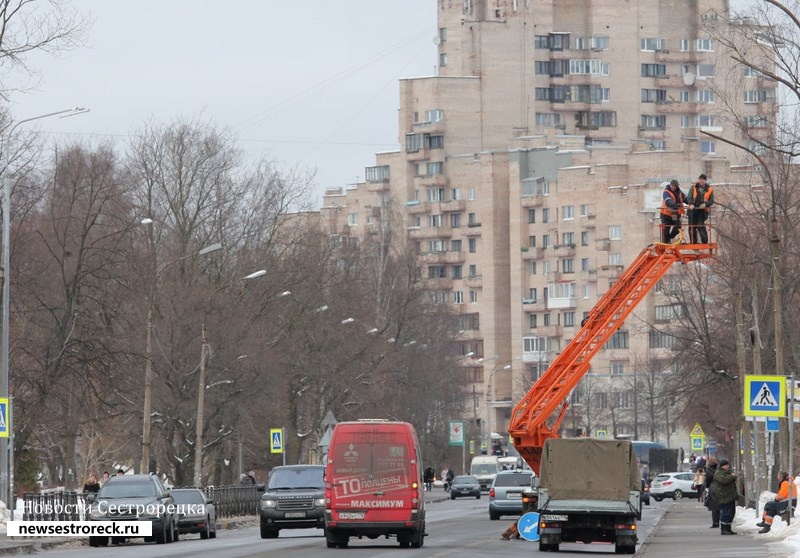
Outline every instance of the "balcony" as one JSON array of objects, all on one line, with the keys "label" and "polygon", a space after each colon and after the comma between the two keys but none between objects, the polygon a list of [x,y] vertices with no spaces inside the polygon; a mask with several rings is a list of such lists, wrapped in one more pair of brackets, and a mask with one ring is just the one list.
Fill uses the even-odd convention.
[{"label": "balcony", "polygon": [[421,259],[422,263],[427,264],[457,264],[465,262],[466,256],[464,251],[444,251],[440,252],[431,252],[422,254]]},{"label": "balcony", "polygon": [[415,178],[415,181],[419,187],[433,187],[435,186],[444,187],[448,186],[449,182],[448,177],[444,174],[441,173],[428,176],[419,176]]},{"label": "balcony", "polygon": [[581,226],[587,229],[592,229],[596,228],[596,214],[592,214],[584,215],[580,216],[580,222]]},{"label": "balcony", "polygon": [[698,112],[698,104],[693,102],[662,102],[658,103],[655,103],[655,110],[656,114],[693,114]]},{"label": "balcony", "polygon": [[577,308],[577,299],[573,297],[556,298],[551,296],[547,301],[547,309],[550,310],[564,309]]},{"label": "balcony", "polygon": [[430,150],[422,148],[416,151],[407,151],[406,154],[407,161],[413,162],[427,160],[431,158]]},{"label": "balcony", "polygon": [[522,247],[521,250],[522,260],[537,260],[542,258],[544,254],[544,249],[541,247]]},{"label": "balcony", "polygon": [[575,256],[576,250],[576,246],[573,242],[572,244],[557,244],[553,246],[556,256],[561,257],[571,257]]},{"label": "balcony", "polygon": [[563,273],[560,271],[552,271],[546,274],[546,276],[547,280],[551,282],[557,282],[562,280],[563,278]]},{"label": "balcony", "polygon": [[609,264],[600,266],[600,270],[602,271],[604,276],[610,279],[613,279],[621,276],[624,270],[624,266],[622,265]]},{"label": "balcony", "polygon": [[522,298],[522,302],[524,310],[531,311],[535,308],[532,307],[544,306],[541,299],[534,298]]},{"label": "balcony", "polygon": [[587,112],[591,111],[592,107],[597,105],[593,105],[587,102],[566,102],[564,103],[551,103],[550,106],[551,110],[555,112]]},{"label": "balcony", "polygon": [[441,212],[452,212],[465,211],[467,206],[467,201],[464,199],[457,200],[449,200],[440,202],[440,208]]},{"label": "balcony", "polygon": [[412,227],[407,227],[409,238],[413,239],[452,238],[452,229],[445,227],[422,227],[410,226]]},{"label": "balcony", "polygon": [[380,181],[370,182],[366,182],[366,190],[369,192],[377,192],[388,191],[390,188],[390,179]]},{"label": "balcony", "polygon": [[434,122],[417,122],[412,125],[412,130],[416,133],[420,133],[437,134],[435,135],[444,134],[446,131],[447,127],[444,119]]},{"label": "balcony", "polygon": [[694,51],[683,51],[657,50],[655,53],[655,62],[676,62],[685,63],[696,62],[698,59],[698,52]]},{"label": "balcony", "polygon": [[527,363],[548,364],[549,362],[548,357],[549,351],[528,351],[522,353],[522,362]]},{"label": "balcony", "polygon": [[530,195],[532,196],[521,197],[521,204],[523,208],[530,208],[541,207],[544,202],[544,195]]},{"label": "balcony", "polygon": [[602,238],[600,239],[596,239],[595,244],[595,250],[600,251],[609,252],[611,248],[611,242],[609,238]]},{"label": "balcony", "polygon": [[426,214],[431,212],[431,206],[430,202],[422,202],[414,200],[406,203],[406,212],[411,215]]},{"label": "balcony", "polygon": [[464,283],[467,287],[476,288],[482,288],[482,275],[475,275],[473,276],[469,276],[464,279]]}]

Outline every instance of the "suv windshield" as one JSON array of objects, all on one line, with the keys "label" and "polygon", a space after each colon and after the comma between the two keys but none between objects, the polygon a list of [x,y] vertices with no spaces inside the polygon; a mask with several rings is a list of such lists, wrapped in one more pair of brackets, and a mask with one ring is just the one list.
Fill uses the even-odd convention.
[{"label": "suv windshield", "polygon": [[531,487],[532,475],[528,473],[514,473],[512,474],[498,474],[495,479],[494,486],[497,487],[522,486]]},{"label": "suv windshield", "polygon": [[313,489],[319,489],[324,488],[323,475],[324,471],[324,467],[311,467],[309,468],[275,468],[270,476],[268,484],[268,489],[300,489],[304,488]]},{"label": "suv windshield", "polygon": [[471,469],[472,474],[493,474],[497,473],[497,466],[492,464],[474,464]]},{"label": "suv windshield", "polygon": [[103,486],[98,496],[100,498],[139,498],[152,497],[156,495],[155,488],[152,482],[148,481],[134,483],[132,482],[126,482],[108,483]]}]

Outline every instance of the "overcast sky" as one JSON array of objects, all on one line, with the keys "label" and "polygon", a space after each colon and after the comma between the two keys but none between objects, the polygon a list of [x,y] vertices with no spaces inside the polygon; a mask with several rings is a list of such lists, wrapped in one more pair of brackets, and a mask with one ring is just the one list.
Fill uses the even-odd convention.
[{"label": "overcast sky", "polygon": [[36,55],[31,61],[40,70],[39,83],[33,91],[14,94],[10,102],[16,120],[75,106],[89,106],[91,113],[67,119],[46,118],[35,125],[59,142],[73,138],[95,143],[107,139],[123,142],[148,120],[167,123],[178,117],[201,116],[234,131],[254,159],[262,153],[285,168],[297,165],[317,169],[315,205],[319,205],[324,188],[346,185],[364,177],[364,167],[374,165],[374,152],[397,149],[398,79],[435,73],[436,0],[338,0],[277,1],[273,0],[74,0],[72,4],[93,21],[86,46],[56,56]]}]

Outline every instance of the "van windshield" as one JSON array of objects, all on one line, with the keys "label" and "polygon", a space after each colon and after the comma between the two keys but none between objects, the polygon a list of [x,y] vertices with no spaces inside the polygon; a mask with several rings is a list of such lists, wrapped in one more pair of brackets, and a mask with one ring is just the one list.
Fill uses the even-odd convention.
[{"label": "van windshield", "polygon": [[491,464],[483,463],[485,464],[473,464],[471,468],[471,474],[475,475],[478,474],[497,474],[497,465]]}]

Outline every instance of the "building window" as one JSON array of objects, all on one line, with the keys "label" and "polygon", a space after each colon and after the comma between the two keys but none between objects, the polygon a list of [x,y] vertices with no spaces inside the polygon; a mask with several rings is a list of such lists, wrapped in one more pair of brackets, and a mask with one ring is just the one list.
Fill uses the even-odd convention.
[{"label": "building window", "polygon": [[673,336],[657,330],[653,330],[648,333],[649,341],[649,348],[672,348],[676,346],[676,338]]},{"label": "building window", "polygon": [[624,374],[625,368],[623,361],[611,361],[611,375],[620,375]]},{"label": "building window", "polygon": [[589,242],[589,231],[581,231],[581,245],[584,246],[588,246]]},{"label": "building window", "polygon": [[536,275],[537,271],[537,262],[535,261],[528,261],[528,271],[529,275]]},{"label": "building window", "polygon": [[462,249],[462,240],[460,239],[453,239],[455,240],[451,240],[450,247],[451,245],[450,250],[454,252],[460,252]]},{"label": "building window", "polygon": [[543,223],[547,223],[549,222],[549,218],[550,212],[549,208],[543,208],[542,211],[542,221]]},{"label": "building window", "polygon": [[479,224],[477,220],[476,215],[475,213],[468,213],[468,226],[475,226]]},{"label": "building window", "polygon": [[450,216],[451,228],[460,228],[460,224],[461,214],[459,213],[451,213]]},{"label": "building window", "polygon": [[528,247],[536,247],[536,236],[534,235],[530,235],[528,238]]},{"label": "building window", "polygon": [[665,49],[666,41],[664,38],[641,38],[640,41],[640,51],[650,51],[663,50]]},{"label": "building window", "polygon": [[666,90],[662,89],[641,89],[641,102],[646,103],[666,102]]},{"label": "building window", "polygon": [[462,198],[462,193],[460,188],[452,188],[451,191],[451,200],[456,201],[461,200]]},{"label": "building window", "polygon": [[669,305],[661,305],[655,307],[655,319],[658,321],[666,321],[680,318],[682,314],[682,308],[680,304],[673,304]]},{"label": "building window", "polygon": [[609,240],[621,240],[622,235],[621,234],[621,225],[610,225],[609,228]]},{"label": "building window", "polygon": [[629,339],[627,331],[616,331],[612,336],[606,344],[605,347],[607,349],[627,349],[629,346]]},{"label": "building window", "polygon": [[428,226],[434,228],[438,228],[443,226],[444,222],[443,215],[439,214],[435,215],[428,215]]},{"label": "building window", "polygon": [[446,278],[446,266],[434,265],[430,265],[432,266],[428,266],[428,278],[433,279],[441,279]]},{"label": "building window", "polygon": [[478,302],[478,292],[474,290],[471,290],[470,293],[470,303],[474,303],[473,304]]},{"label": "building window", "polygon": [[462,279],[463,275],[463,266],[461,265],[456,265],[452,266],[452,278],[455,279]]},{"label": "building window", "polygon": [[715,92],[712,90],[704,89],[700,89],[696,91],[696,102],[703,104],[715,104]]},{"label": "building window", "polygon": [[477,239],[475,238],[469,238],[468,241],[468,249],[469,253],[476,253],[477,245]]},{"label": "building window", "polygon": [[[428,162],[426,166],[426,172],[425,176],[433,176],[440,175],[444,173],[444,162]],[[439,135],[435,137],[440,137]]]},{"label": "building window", "polygon": [[425,121],[431,123],[436,122],[440,122],[444,120],[444,111],[441,109],[435,109],[431,110],[427,110],[425,113]]},{"label": "building window", "polygon": [[531,224],[536,223],[535,213],[535,209],[529,209],[528,212],[528,223]]},{"label": "building window", "polygon": [[666,115],[641,115],[641,122],[640,127],[646,129],[657,129],[662,130],[666,128]]},{"label": "building window", "polygon": [[406,134],[406,152],[416,152],[420,150],[422,146],[422,134],[415,134]]},{"label": "building window", "polygon": [[609,64],[598,59],[589,59],[587,60],[570,60],[569,71],[570,75],[584,75],[609,76]]},{"label": "building window", "polygon": [[622,261],[621,254],[619,253],[610,253],[609,256],[609,265],[614,266],[620,266],[622,265]]},{"label": "building window", "polygon": [[755,115],[746,117],[745,122],[745,126],[749,128],[766,128],[768,125],[767,117],[764,115]]},{"label": "building window", "polygon": [[588,272],[589,270],[590,261],[589,258],[582,258],[581,261],[581,271],[584,272]]},{"label": "building window", "polygon": [[[589,299],[590,297],[590,286],[588,285],[583,285],[582,288],[582,295],[583,299]],[[587,317],[588,313],[589,312],[584,312],[584,318]]]},{"label": "building window", "polygon": [[447,54],[443,52],[444,53],[440,53],[439,58],[439,63],[440,67],[446,67],[447,65]]},{"label": "building window", "polygon": [[535,303],[537,300],[537,288],[529,288],[529,299],[531,303]]},{"label": "building window", "polygon": [[748,90],[744,92],[744,102],[748,104],[762,103],[767,101],[768,96],[766,90]]},{"label": "building window", "polygon": [[552,263],[550,260],[547,260],[543,261],[543,272],[545,275],[551,273],[552,269]]},{"label": "building window", "polygon": [[562,269],[563,273],[573,273],[574,271],[574,259],[563,259],[562,262]]},{"label": "building window", "polygon": [[574,219],[574,206],[570,205],[568,206],[563,206],[562,209],[562,220],[570,220]]},{"label": "building window", "polygon": [[468,200],[476,200],[476,189],[473,187],[469,188],[468,189]]},{"label": "building window", "polygon": [[477,265],[475,264],[470,264],[469,269],[469,277],[477,277]]},{"label": "building window", "polygon": [[381,166],[366,167],[365,172],[365,177],[366,181],[371,183],[388,181],[390,177],[389,166],[385,165]]},{"label": "building window", "polygon": [[666,76],[666,64],[641,64],[641,77],[662,77]]},{"label": "building window", "polygon": [[445,251],[445,241],[441,240],[430,240],[428,244],[428,249],[429,253],[437,253]]},{"label": "building window", "polygon": [[537,314],[530,314],[529,319],[529,325],[530,329],[536,329],[537,327]]},{"label": "building window", "polygon": [[546,234],[542,236],[542,247],[545,248],[549,248],[550,246],[550,234]]},{"label": "building window", "polygon": [[581,204],[580,207],[580,216],[583,217],[588,217],[590,214],[590,208],[589,204]]},{"label": "building window", "polygon": [[574,327],[575,325],[575,312],[565,312],[563,315],[563,325],[566,327]]},{"label": "building window", "polygon": [[716,153],[716,142],[708,140],[702,140],[698,143],[700,144],[700,149],[701,153],[707,154],[711,154]]},{"label": "building window", "polygon": [[697,70],[696,74],[698,78],[709,78],[715,76],[715,64],[697,64]]},{"label": "building window", "polygon": [[445,188],[429,188],[426,190],[427,198],[427,202],[440,202],[445,200]]},{"label": "building window", "polygon": [[544,326],[548,326],[551,325],[551,314],[549,313],[545,313],[543,316],[543,324]]},{"label": "building window", "polygon": [[566,232],[562,234],[562,244],[567,245],[573,245],[574,243],[574,233],[572,232]]},{"label": "building window", "polygon": [[688,52],[689,50],[689,45],[690,43],[688,39],[681,39],[680,42],[680,51],[683,52]]},{"label": "building window", "polygon": [[609,46],[609,36],[592,36],[590,39],[590,49],[597,51],[604,50],[608,50]]},{"label": "building window", "polygon": [[707,38],[698,38],[696,41],[696,51],[701,52],[714,52],[714,43],[713,39]]},{"label": "building window", "polygon": [[744,77],[749,78],[754,78],[763,77],[764,75],[762,72],[754,68],[748,67],[750,66],[745,66],[744,69]]},{"label": "building window", "polygon": [[444,137],[441,135],[434,135],[424,134],[424,147],[427,149],[442,149],[444,142]]},{"label": "building window", "polygon": [[464,300],[463,293],[462,291],[453,291],[452,296],[453,294],[453,303],[456,304],[463,304]]},{"label": "building window", "polygon": [[712,115],[698,115],[696,122],[698,127],[716,127],[717,125],[716,116]]},{"label": "building window", "polygon": [[347,224],[350,226],[357,226],[358,224],[358,214],[356,213],[351,213],[347,215]]}]

